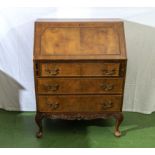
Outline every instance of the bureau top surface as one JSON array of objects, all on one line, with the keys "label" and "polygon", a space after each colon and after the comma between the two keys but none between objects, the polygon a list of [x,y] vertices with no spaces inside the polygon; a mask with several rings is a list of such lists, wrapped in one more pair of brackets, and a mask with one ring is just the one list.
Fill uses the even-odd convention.
[{"label": "bureau top surface", "polygon": [[35,21],[35,26],[34,49],[34,60],[85,60],[98,59],[96,60],[113,59],[126,59],[126,55],[125,40],[124,32],[123,21],[116,19],[71,19],[58,19],[60,20],[54,19],[49,20],[45,19]]}]

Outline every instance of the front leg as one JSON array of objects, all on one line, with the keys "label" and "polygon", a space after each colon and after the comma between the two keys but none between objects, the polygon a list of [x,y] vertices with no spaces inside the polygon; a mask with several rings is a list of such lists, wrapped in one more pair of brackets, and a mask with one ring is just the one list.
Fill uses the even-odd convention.
[{"label": "front leg", "polygon": [[115,126],[115,130],[114,133],[116,137],[120,137],[121,135],[121,131],[120,133],[119,127],[123,120],[123,116],[122,112],[117,112],[119,113],[115,113],[113,116],[116,120]]},{"label": "front leg", "polygon": [[39,128],[38,132],[36,133],[36,137],[39,138],[41,138],[43,134],[42,124],[43,114],[39,112],[37,112],[35,117],[35,121]]}]

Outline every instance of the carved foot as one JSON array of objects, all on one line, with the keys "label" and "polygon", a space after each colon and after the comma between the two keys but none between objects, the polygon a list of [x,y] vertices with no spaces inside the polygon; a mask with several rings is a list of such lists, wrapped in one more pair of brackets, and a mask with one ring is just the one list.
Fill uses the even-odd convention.
[{"label": "carved foot", "polygon": [[123,115],[120,111],[119,113],[116,113],[113,115],[116,120],[115,127],[114,135],[117,137],[120,137],[121,135],[121,133],[119,129],[121,122],[122,124],[123,119]]},{"label": "carved foot", "polygon": [[38,138],[41,138],[43,134],[42,124],[43,114],[38,112],[37,113],[35,117],[36,124],[38,125],[39,129],[39,130],[36,134],[37,139]]},{"label": "carved foot", "polygon": [[121,132],[119,131],[115,131],[114,134],[116,137],[120,137],[121,136]]},{"label": "carved foot", "polygon": [[43,133],[38,131],[36,134],[37,139],[38,138],[41,138],[43,135]]}]

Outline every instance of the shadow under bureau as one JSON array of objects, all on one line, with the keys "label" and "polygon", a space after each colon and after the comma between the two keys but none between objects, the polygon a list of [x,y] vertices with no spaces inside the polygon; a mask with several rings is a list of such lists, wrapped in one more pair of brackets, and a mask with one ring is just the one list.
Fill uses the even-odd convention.
[{"label": "shadow under bureau", "polygon": [[123,119],[122,111],[124,87],[125,82],[126,66],[127,59],[126,56],[125,41],[123,23],[121,20],[117,19],[114,20],[110,19],[100,19],[56,20],[37,20],[35,24],[34,51],[34,55],[33,59],[34,63],[34,74],[35,84],[36,102],[37,110],[35,119],[39,129],[37,133],[37,137],[40,138],[43,132],[42,125],[42,119],[45,117],[53,119],[65,119],[70,120],[79,119],[92,119],[114,117],[116,120],[115,129],[114,133],[116,137],[121,135],[119,127]]}]

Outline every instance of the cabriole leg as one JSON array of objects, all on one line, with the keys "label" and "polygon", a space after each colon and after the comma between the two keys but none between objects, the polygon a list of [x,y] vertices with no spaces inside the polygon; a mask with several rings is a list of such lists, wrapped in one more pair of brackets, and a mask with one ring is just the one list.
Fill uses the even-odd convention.
[{"label": "cabriole leg", "polygon": [[35,121],[39,128],[38,132],[36,133],[36,137],[39,138],[41,138],[43,134],[42,124],[43,114],[38,112],[37,112],[35,117]]},{"label": "cabriole leg", "polygon": [[116,137],[120,137],[121,135],[121,133],[119,129],[120,125],[121,124],[123,120],[123,116],[122,112],[118,112],[120,113],[116,113],[113,115],[116,121],[115,125],[115,129],[114,133]]}]

